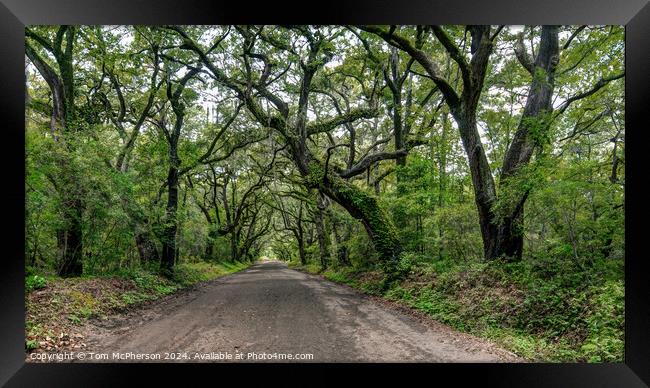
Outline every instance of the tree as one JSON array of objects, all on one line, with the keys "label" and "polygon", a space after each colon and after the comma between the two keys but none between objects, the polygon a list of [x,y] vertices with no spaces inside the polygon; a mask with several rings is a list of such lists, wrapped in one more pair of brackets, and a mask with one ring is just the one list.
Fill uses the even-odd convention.
[{"label": "tree", "polygon": [[[58,246],[61,252],[61,258],[57,273],[62,276],[73,276],[82,274],[83,236],[82,228],[83,206],[82,193],[69,155],[74,152],[74,133],[80,130],[75,103],[75,83],[73,69],[73,61],[76,26],[60,26],[56,31],[53,41],[49,36],[50,32],[48,28],[39,33],[27,27],[25,48],[27,56],[47,83],[51,93],[52,102],[50,128],[53,135],[61,146],[61,152],[57,154],[57,163],[61,170],[57,185],[63,209],[64,226],[57,231]],[[42,54],[44,50],[45,55],[54,57],[56,70]],[[33,45],[40,46],[41,54]]]},{"label": "tree", "polygon": [[[134,72],[150,70],[135,67],[128,70],[129,61],[136,62],[133,52],[126,55],[119,53],[109,53],[104,32],[101,28],[96,28],[94,32],[99,50],[98,56],[100,60],[97,66],[102,78],[97,83],[102,84],[104,78],[108,78],[107,87],[109,93],[114,91],[117,102],[116,106],[105,92],[99,90],[97,94],[103,105],[109,121],[113,124],[119,135],[122,145],[117,154],[114,162],[106,161],[106,164],[113,168],[119,174],[126,175],[129,169],[129,161],[138,138],[147,120],[155,115],[153,109],[157,94],[164,81],[158,78],[160,64],[159,43],[155,41],[155,37],[137,30],[147,43],[139,52],[144,53],[146,59],[151,60],[151,68],[149,78],[149,83],[144,105],[138,113],[141,94],[139,88],[131,95],[125,91],[125,84],[124,77],[133,83],[129,70]],[[130,217],[130,226],[133,230],[135,241],[141,261],[145,263],[160,262],[160,258],[149,223],[149,219],[142,208],[129,196],[120,190],[123,209]],[[121,81],[117,68],[118,64],[125,74]],[[118,35],[117,39],[122,39],[124,35]]]},{"label": "tree", "polygon": [[[316,74],[332,56],[332,52],[328,49],[327,38],[317,29],[313,31],[307,27],[296,28],[300,36],[308,41],[305,60],[301,60],[299,95],[295,116],[290,119],[289,104],[268,88],[272,69],[278,66],[261,52],[253,52],[254,45],[258,38],[263,39],[261,30],[254,32],[249,28],[237,28],[243,39],[243,50],[244,66],[247,70],[247,80],[243,83],[228,76],[211,61],[207,53],[181,27],[166,27],[177,33],[181,38],[183,43],[182,47],[195,53],[200,61],[208,68],[212,77],[221,84],[234,90],[260,124],[270,127],[282,135],[288,146],[289,153],[304,181],[306,187],[319,190],[345,208],[352,216],[361,220],[381,257],[390,265],[394,265],[401,252],[402,248],[392,221],[374,196],[345,181],[345,179],[363,173],[369,165],[376,161],[395,158],[407,152],[403,150],[369,155],[350,168],[342,171],[330,170],[327,161],[319,160],[310,150],[307,145],[307,140],[312,136],[330,131],[343,124],[363,118],[370,118],[376,113],[373,108],[360,108],[347,114],[339,115],[314,123],[309,123],[307,119],[308,106],[312,83]],[[256,81],[253,77],[250,64],[251,59],[259,61],[263,64],[263,72]],[[276,114],[267,113],[263,108],[260,101],[252,93],[252,88],[275,108]],[[271,38],[267,38],[266,43],[296,55],[289,46],[279,44]]]},{"label": "tree", "polygon": [[[208,165],[207,179],[203,182],[208,186],[204,189],[203,200],[197,203],[210,225],[208,251],[211,255],[213,241],[220,236],[230,236],[230,245],[231,259],[235,261],[240,260],[242,256],[248,256],[251,248],[255,245],[255,241],[267,233],[271,225],[271,217],[264,218],[259,215],[266,202],[261,192],[272,178],[271,173],[275,167],[277,156],[283,148],[271,149],[271,158],[266,165],[251,154],[247,154],[247,159],[253,162],[252,166],[241,159],[237,167]],[[220,207],[224,211],[221,217]]]},{"label": "tree", "polygon": [[318,193],[316,200],[316,208],[314,216],[314,220],[316,227],[317,235],[318,239],[321,268],[325,269],[328,265],[330,256],[329,249],[330,241],[325,222],[325,211],[328,205],[327,200],[322,194]]},{"label": "tree", "polygon": [[156,125],[162,132],[168,144],[168,152],[169,164],[166,182],[167,190],[167,199],[166,212],[162,234],[162,245],[161,268],[167,276],[171,276],[173,267],[176,261],[176,235],[178,226],[176,216],[178,205],[179,171],[181,162],[178,153],[178,144],[186,112],[186,106],[182,95],[188,82],[201,70],[197,67],[190,67],[179,81],[172,81],[172,70],[168,68],[165,75],[166,95],[173,114],[173,123],[170,129],[166,110],[162,109]]},{"label": "tree", "polygon": [[[388,31],[378,26],[364,26],[360,28],[377,35],[388,43],[410,54],[424,69],[442,94],[457,124],[470,167],[475,199],[478,210],[485,258],[490,260],[504,257],[514,260],[520,260],[523,247],[522,212],[528,193],[524,193],[506,205],[506,214],[494,214],[497,200],[497,188],[477,126],[477,111],[487,72],[489,60],[495,40],[504,26],[500,26],[493,32],[491,26],[467,26],[472,38],[471,55],[469,62],[444,28],[434,25],[430,29],[460,70],[463,88],[460,95],[442,75],[434,59],[406,37],[396,34],[394,26]],[[543,26],[539,49],[534,64],[521,49],[517,50],[521,62],[533,75],[528,101],[521,117],[521,123],[504,161],[503,186],[507,185],[509,175],[528,164],[536,143],[530,136],[531,128],[536,128],[538,135],[548,129],[550,104],[553,91],[554,70],[559,62],[557,26]],[[566,104],[589,95],[601,88],[608,82],[620,76],[602,79],[592,90],[575,96],[567,100]]]},{"label": "tree", "polygon": [[625,175],[622,72],[622,29],[604,26],[557,27],[457,26],[319,26],[73,27],[31,27],[26,31],[27,221],[27,255],[29,263],[78,275],[77,261],[88,274],[159,262],[166,275],[184,261],[250,260],[270,246],[284,257],[328,267],[343,265],[381,268],[389,275],[403,273],[409,262],[454,260],[537,257],[547,251],[587,266],[589,257],[620,257]]},{"label": "tree", "polygon": [[301,264],[306,266],[307,262],[305,248],[304,224],[305,220],[304,213],[304,203],[302,199],[298,199],[298,201],[287,201],[290,203],[286,203],[282,200],[281,196],[275,195],[275,204],[269,205],[280,213],[281,226],[273,224],[273,227],[276,232],[287,231],[291,232],[296,241],[298,249],[298,257]]}]

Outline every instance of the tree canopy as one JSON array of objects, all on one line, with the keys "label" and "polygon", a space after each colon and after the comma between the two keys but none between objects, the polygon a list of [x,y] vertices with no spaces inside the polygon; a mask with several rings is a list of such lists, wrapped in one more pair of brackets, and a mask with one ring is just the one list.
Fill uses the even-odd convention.
[{"label": "tree canopy", "polygon": [[402,276],[404,258],[416,256],[421,260],[492,260],[519,261],[544,256],[588,266],[601,259],[623,259],[624,155],[623,27],[611,26],[31,26],[26,28],[26,206],[26,264],[68,276],[130,266],[143,266],[171,274],[176,263],[183,260],[253,260],[263,255],[325,266],[377,266],[392,278]]}]

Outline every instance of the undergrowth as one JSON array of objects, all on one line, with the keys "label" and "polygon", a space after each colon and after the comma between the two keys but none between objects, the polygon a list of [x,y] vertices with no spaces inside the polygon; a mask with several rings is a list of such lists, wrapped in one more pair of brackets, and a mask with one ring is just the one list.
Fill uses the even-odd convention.
[{"label": "undergrowth", "polygon": [[432,318],[456,329],[490,340],[530,361],[573,362],[622,362],[624,347],[624,288],[621,263],[606,260],[594,262],[587,268],[570,261],[559,265],[555,262],[551,266],[543,257],[513,263],[474,261],[456,263],[446,260],[432,262],[413,260],[406,276],[400,281],[392,283],[386,290],[382,288],[384,276],[380,270],[334,267],[321,271],[317,265],[303,266],[292,264],[294,268],[322,275],[329,280],[349,285],[370,294],[380,296],[424,312]]},{"label": "undergrowth", "polygon": [[83,323],[90,318],[100,318],[110,313],[120,312],[173,293],[187,287],[247,268],[251,264],[236,262],[209,263],[199,261],[178,264],[170,280],[156,273],[142,269],[123,269],[100,275],[89,274],[76,278],[62,278],[55,276],[35,275],[30,272],[26,279],[26,351],[74,349],[84,346],[83,337],[77,333],[75,327]]}]

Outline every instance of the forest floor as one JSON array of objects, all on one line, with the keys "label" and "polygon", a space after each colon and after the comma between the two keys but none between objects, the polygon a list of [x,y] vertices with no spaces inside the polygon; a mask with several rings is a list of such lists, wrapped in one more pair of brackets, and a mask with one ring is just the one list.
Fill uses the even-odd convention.
[{"label": "forest floor", "polygon": [[[282,361],[271,357],[304,357],[300,361],[318,362],[415,361],[442,362],[520,362],[524,360],[488,341],[461,333],[416,312],[393,303],[366,295],[350,287],[334,283],[317,276],[293,270],[279,262],[262,262],[235,274],[200,283],[193,287],[124,313],[118,313],[99,319],[90,319],[82,328],[86,354],[92,352],[104,354],[156,354],[169,361],[211,361],[227,355],[233,360],[262,361],[264,356],[269,361]],[[112,358],[85,361],[119,361]]]},{"label": "forest floor", "polygon": [[27,292],[25,297],[26,311],[26,360],[33,361],[36,353],[82,351],[87,348],[85,326],[89,320],[103,320],[110,316],[125,314],[131,311],[139,311],[144,305],[157,301],[163,303],[184,293],[191,292],[197,284],[244,269],[250,265],[245,263],[210,263],[199,262],[180,264],[176,269],[174,278],[170,279],[143,270],[131,271],[124,271],[102,276],[86,276],[75,278],[44,277],[36,275],[28,276],[26,284]]}]

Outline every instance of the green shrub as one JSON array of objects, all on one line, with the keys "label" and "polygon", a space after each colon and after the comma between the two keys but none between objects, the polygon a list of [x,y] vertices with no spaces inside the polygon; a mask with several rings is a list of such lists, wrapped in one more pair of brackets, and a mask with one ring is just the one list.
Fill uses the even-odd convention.
[{"label": "green shrub", "polygon": [[414,263],[418,261],[417,255],[410,253],[405,253],[400,256],[397,267],[397,272],[400,277],[406,276],[411,273],[412,268]]},{"label": "green shrub", "polygon": [[184,263],[178,265],[174,268],[173,281],[183,287],[192,285],[200,282],[207,281],[226,274],[236,272],[244,269],[248,267],[250,263],[232,262],[224,262],[216,264],[199,261],[200,262]]},{"label": "green shrub", "polygon": [[368,281],[361,283],[360,288],[365,292],[371,295],[381,295],[384,290],[384,283],[382,282]]},{"label": "green shrub", "polygon": [[45,278],[38,275],[33,275],[28,277],[27,277],[25,282],[26,290],[28,292],[33,290],[45,288],[47,284],[47,280]]},{"label": "green shrub", "polygon": [[39,346],[39,344],[37,340],[27,340],[26,343],[26,350],[29,351],[37,349]]},{"label": "green shrub", "polygon": [[81,322],[81,318],[74,314],[69,314],[67,318],[73,323],[75,324],[79,324]]},{"label": "green shrub", "polygon": [[404,301],[408,303],[413,301],[412,291],[408,289],[403,288],[399,286],[397,286],[388,290],[385,296],[388,300]]},{"label": "green shrub", "polygon": [[624,286],[622,281],[607,281],[601,286],[593,288],[588,303],[588,313],[585,319],[589,334],[581,348],[585,358],[591,362],[614,362],[623,360],[624,340]]}]

